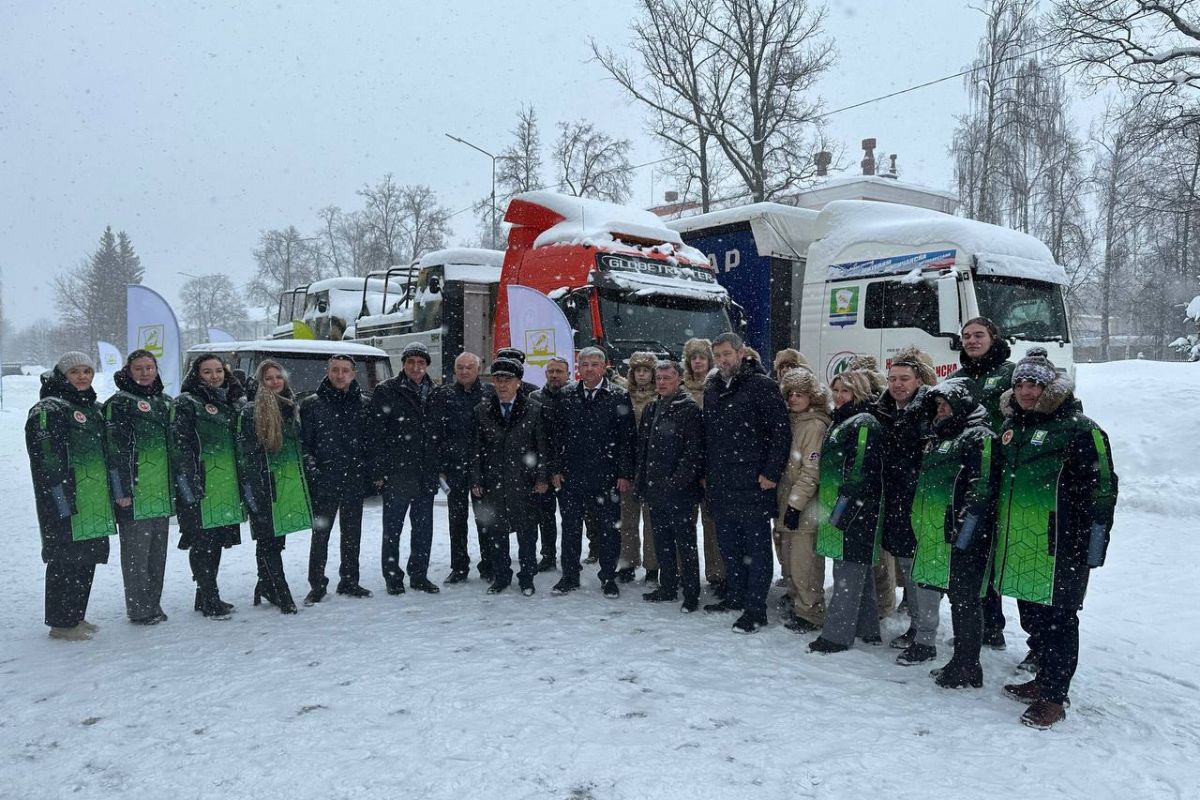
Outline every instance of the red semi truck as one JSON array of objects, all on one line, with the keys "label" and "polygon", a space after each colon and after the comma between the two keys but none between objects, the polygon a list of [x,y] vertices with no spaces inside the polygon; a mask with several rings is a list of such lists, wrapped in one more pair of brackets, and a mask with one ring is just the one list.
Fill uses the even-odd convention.
[{"label": "red semi truck", "polygon": [[557,302],[575,332],[575,349],[596,345],[605,350],[614,366],[626,362],[633,352],[644,350],[679,359],[685,342],[692,337],[710,338],[732,329],[737,312],[704,254],[684,244],[678,233],[671,230],[649,211],[544,191],[519,194],[509,204],[504,220],[512,225],[502,267],[495,319],[494,348],[509,346],[507,286],[522,285],[541,291]]}]

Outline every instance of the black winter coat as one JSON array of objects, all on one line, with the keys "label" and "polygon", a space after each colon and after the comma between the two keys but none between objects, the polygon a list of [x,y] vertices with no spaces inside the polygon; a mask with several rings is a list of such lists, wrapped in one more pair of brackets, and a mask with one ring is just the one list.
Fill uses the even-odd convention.
[{"label": "black winter coat", "polygon": [[105,424],[93,388],[80,392],[69,383],[65,375],[56,368],[42,375],[40,401],[31,408],[25,427],[25,434],[42,543],[41,554],[44,563],[56,560],[85,564],[107,563],[109,553],[108,536],[116,533],[105,442]]},{"label": "black winter coat", "polygon": [[301,439],[306,477],[310,491],[316,501],[339,498],[357,499],[371,493],[369,488],[367,439],[371,412],[370,402],[363,394],[357,382],[352,382],[345,392],[337,391],[326,377],[316,392],[304,398],[300,403]]},{"label": "black winter coat", "polygon": [[606,380],[597,388],[594,400],[587,401],[582,381],[571,383],[562,390],[559,411],[561,442],[555,453],[553,472],[564,476],[563,490],[569,492],[581,491],[594,494],[602,490],[614,491],[618,479],[632,480],[635,474],[636,433],[632,406],[626,391],[610,381]]},{"label": "black winter coat", "polygon": [[561,426],[561,403],[565,387],[561,387],[557,390],[552,390],[548,387],[541,387],[528,395],[542,407],[543,424],[548,448],[547,454],[548,468],[553,474],[555,465],[559,464],[562,435]]},{"label": "black winter coat", "polygon": [[883,515],[882,547],[897,558],[912,558],[915,552],[916,542],[911,520],[912,506],[926,444],[933,436],[925,403],[929,387],[922,384],[904,409],[898,409],[890,393],[885,391],[870,409],[882,425],[883,433],[882,447]]},{"label": "black winter coat", "polygon": [[445,384],[434,391],[431,400],[431,410],[439,444],[439,471],[445,474],[450,485],[460,488],[468,484],[472,453],[476,406],[494,394],[494,387],[477,379],[470,389],[466,389],[456,381]]},{"label": "black winter coat", "polygon": [[759,474],[778,484],[786,467],[790,451],[791,429],[786,405],[777,384],[769,378],[758,360],[750,356],[742,360],[741,369],[727,386],[718,371],[708,378],[704,391],[703,414],[705,430],[707,497],[710,502],[774,517],[777,512],[776,489],[761,490],[758,481]]},{"label": "black winter coat", "polygon": [[504,419],[499,399],[493,392],[487,400],[474,408],[472,459],[470,463],[470,483],[483,489],[477,513],[482,524],[502,533],[515,530],[519,520],[536,520],[538,512],[534,485],[549,482],[545,455],[547,446],[544,433],[542,408],[527,395],[517,392],[508,419]]},{"label": "black winter coat", "polygon": [[434,386],[427,374],[423,381],[426,396],[423,400],[418,388],[402,373],[378,385],[371,396],[372,424],[369,438],[371,455],[371,480],[384,482],[383,494],[413,496],[437,491],[440,464],[437,430],[430,408]]},{"label": "black winter coat", "polygon": [[682,387],[672,398],[654,400],[643,410],[638,431],[638,452],[635,491],[638,498],[652,506],[676,506],[691,509],[704,495],[700,483],[704,472],[704,424],[701,409]]}]

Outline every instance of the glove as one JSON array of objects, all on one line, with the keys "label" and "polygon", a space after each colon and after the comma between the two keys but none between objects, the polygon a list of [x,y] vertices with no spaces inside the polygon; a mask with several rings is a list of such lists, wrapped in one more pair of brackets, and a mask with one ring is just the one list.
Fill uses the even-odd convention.
[{"label": "glove", "polygon": [[979,520],[978,516],[974,514],[967,514],[964,518],[959,528],[958,534],[953,545],[956,550],[965,551],[969,550],[974,541],[975,535]]},{"label": "glove", "polygon": [[259,509],[252,488],[248,482],[241,483],[241,489],[244,501],[249,511],[253,514],[259,514]]},{"label": "glove", "polygon": [[184,506],[190,506],[195,505],[198,501],[185,475],[181,473],[176,475],[176,483],[178,498]]},{"label": "glove", "polygon": [[835,528],[844,531],[843,522],[843,518],[851,502],[849,497],[843,495],[839,495],[837,502],[830,516],[829,524]]},{"label": "glove", "polygon": [[789,505],[786,509],[783,519],[784,527],[789,530],[796,531],[799,527],[801,511]]},{"label": "glove", "polygon": [[52,488],[50,494],[56,510],[61,519],[69,519],[72,515],[71,506],[67,499],[65,490],[62,484],[58,484]]},{"label": "glove", "polygon": [[1106,526],[1100,523],[1093,523],[1090,529],[1087,559],[1088,568],[1096,568],[1102,566],[1105,560],[1108,536]]}]

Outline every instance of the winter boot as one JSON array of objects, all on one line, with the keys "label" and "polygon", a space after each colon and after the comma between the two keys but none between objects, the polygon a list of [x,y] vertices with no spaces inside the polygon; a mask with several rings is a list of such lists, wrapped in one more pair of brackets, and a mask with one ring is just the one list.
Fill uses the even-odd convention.
[{"label": "winter boot", "polygon": [[732,630],[737,633],[753,633],[766,626],[767,622],[765,615],[746,611],[733,623]]},{"label": "winter boot", "polygon": [[228,604],[222,602],[219,597],[215,592],[205,592],[201,598],[201,606],[200,610],[204,617],[216,620],[228,620],[231,615],[231,611],[227,608]]},{"label": "winter boot", "polygon": [[426,578],[427,577],[414,577],[410,578],[410,588],[429,594],[437,594],[441,591],[437,586]]},{"label": "winter boot", "polygon": [[551,593],[555,595],[564,595],[580,588],[580,584],[577,577],[568,577],[564,576],[551,588]]},{"label": "winter boot", "polygon": [[661,587],[649,592],[643,593],[642,598],[644,601],[653,603],[660,602],[672,602],[677,599],[678,593],[669,591]]},{"label": "winter boot", "polygon": [[496,580],[486,590],[486,594],[491,595],[499,594],[504,591],[509,587],[509,584]]},{"label": "winter boot", "polygon": [[1039,660],[1036,652],[1030,650],[1022,661],[1017,665],[1016,670],[1020,672],[1022,671],[1036,675],[1039,669]]},{"label": "winter boot", "polygon": [[66,641],[86,641],[92,639],[92,632],[85,629],[81,624],[70,627],[51,627],[48,634],[49,638]]},{"label": "winter boot", "polygon": [[946,666],[938,670],[930,671],[939,687],[949,689],[970,688],[982,688],[983,683],[982,668],[979,663],[964,666],[957,663],[952,660]]},{"label": "winter boot", "polygon": [[822,637],[819,637],[809,644],[808,649],[809,652],[821,654],[829,654],[843,652],[850,649],[848,646],[835,643]]},{"label": "winter boot", "polygon": [[468,578],[469,572],[465,570],[452,570],[443,581],[443,585],[454,585],[466,581]]},{"label": "winter boot", "polygon": [[724,599],[717,603],[707,604],[702,608],[707,613],[726,613],[736,611],[743,611],[742,605],[731,600]]},{"label": "winter boot", "polygon": [[997,651],[1002,651],[1006,650],[1006,643],[1003,630],[993,630],[991,631],[985,631],[982,640],[983,645]]},{"label": "winter boot", "polygon": [[1021,717],[1021,722],[1028,727],[1040,730],[1046,730],[1066,717],[1065,705],[1040,699],[1032,702]]},{"label": "winter boot", "polygon": [[1035,678],[1024,683],[1020,683],[1008,684],[1004,686],[1004,693],[1008,696],[1020,702],[1031,703],[1039,699],[1041,693],[1039,681]]},{"label": "winter boot", "polygon": [[936,648],[932,646],[913,643],[897,656],[896,663],[902,666],[911,666],[933,660],[937,657]]},{"label": "winter boot", "polygon": [[387,594],[395,596],[404,594],[406,590],[405,587],[403,577],[391,576],[385,578],[386,588]]},{"label": "winter boot", "polygon": [[644,576],[644,584],[659,584],[659,569],[647,569]]},{"label": "winter boot", "polygon": [[520,591],[523,597],[532,597],[536,593],[536,589],[532,583],[522,586]]},{"label": "winter boot", "polygon": [[372,597],[372,592],[368,590],[356,583],[339,583],[336,590],[336,594],[363,599]]},{"label": "winter boot", "polygon": [[537,566],[538,572],[548,572],[556,570],[556,557],[548,555],[542,557]]},{"label": "winter boot", "polygon": [[869,636],[859,637],[857,638],[864,644],[874,646],[878,646],[882,644],[882,636],[877,634],[873,634]]},{"label": "winter boot", "polygon": [[795,633],[802,634],[819,631],[821,627],[804,619],[793,615],[784,625],[785,629],[789,630]]},{"label": "winter boot", "polygon": [[616,577],[617,581],[621,583],[632,583],[636,578],[636,568],[632,567],[618,569]]},{"label": "winter boot", "polygon": [[610,579],[602,583],[602,593],[605,598],[610,599],[617,599],[621,595],[616,581]]},{"label": "winter boot", "polygon": [[690,614],[695,612],[698,610],[699,604],[698,598],[686,598],[681,606],[681,613]]},{"label": "winter boot", "polygon": [[915,629],[910,627],[906,632],[894,638],[890,641],[889,646],[894,649],[905,650],[909,648],[914,642],[916,633]]},{"label": "winter boot", "polygon": [[257,581],[254,591],[252,604],[257,607],[261,605],[261,601],[265,599],[270,605],[278,605],[273,593],[270,584],[266,581],[261,579]]},{"label": "winter boot", "polygon": [[321,602],[326,596],[327,592],[325,586],[319,586],[311,589],[303,600],[303,604],[306,606],[311,606]]}]

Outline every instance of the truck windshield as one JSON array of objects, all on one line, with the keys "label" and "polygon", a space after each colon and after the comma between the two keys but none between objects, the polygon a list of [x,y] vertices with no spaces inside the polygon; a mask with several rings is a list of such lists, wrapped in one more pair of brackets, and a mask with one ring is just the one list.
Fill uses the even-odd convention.
[{"label": "truck windshield", "polygon": [[976,295],[980,314],[989,318],[997,324],[1004,335],[1032,341],[1070,341],[1061,287],[1055,284],[1018,278],[976,275],[975,280]]},{"label": "truck windshield", "polygon": [[727,312],[722,304],[693,298],[654,294],[641,296],[623,292],[601,291],[600,296],[600,312],[605,338],[620,359],[625,359],[633,352],[640,350],[667,350],[675,359],[681,356],[684,342],[695,337],[712,338],[731,329]]}]

